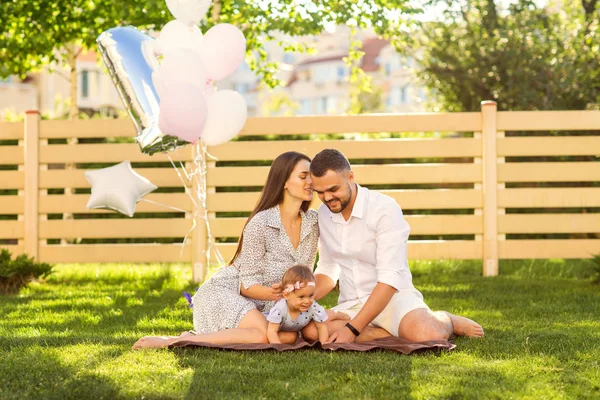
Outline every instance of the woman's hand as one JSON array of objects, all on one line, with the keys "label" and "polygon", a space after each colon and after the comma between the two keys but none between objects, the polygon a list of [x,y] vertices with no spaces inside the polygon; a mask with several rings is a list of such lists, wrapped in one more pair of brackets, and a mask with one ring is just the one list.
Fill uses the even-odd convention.
[{"label": "woman's hand", "polygon": [[281,295],[282,290],[281,287],[281,283],[276,283],[271,285],[271,290],[272,298],[271,300],[277,301],[281,299],[282,297],[282,293]]}]

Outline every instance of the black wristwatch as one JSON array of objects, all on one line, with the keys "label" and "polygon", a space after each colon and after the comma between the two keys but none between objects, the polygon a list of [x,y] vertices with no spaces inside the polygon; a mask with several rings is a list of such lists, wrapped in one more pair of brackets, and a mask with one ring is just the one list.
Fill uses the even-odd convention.
[{"label": "black wristwatch", "polygon": [[360,333],[352,324],[348,323],[345,324],[345,325],[355,336],[359,336],[360,334]]}]

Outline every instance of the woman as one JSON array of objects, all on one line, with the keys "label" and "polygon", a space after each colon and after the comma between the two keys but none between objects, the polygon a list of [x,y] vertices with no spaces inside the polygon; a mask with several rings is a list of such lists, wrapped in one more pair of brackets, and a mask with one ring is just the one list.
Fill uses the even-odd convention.
[{"label": "woman", "polygon": [[[313,193],[309,169],[311,159],[305,155],[295,152],[286,152],[277,157],[273,162],[259,200],[247,221],[239,240],[238,248],[230,264],[218,271],[202,285],[193,298],[193,315],[195,335],[187,333],[174,337],[143,337],[134,345],[134,349],[166,347],[184,336],[188,340],[216,344],[239,343],[267,343],[267,321],[264,315],[281,296],[280,282],[285,271],[295,264],[314,265],[318,242],[318,219],[316,211],[308,209]],[[280,332],[281,343],[293,343],[296,339],[296,332]]]}]

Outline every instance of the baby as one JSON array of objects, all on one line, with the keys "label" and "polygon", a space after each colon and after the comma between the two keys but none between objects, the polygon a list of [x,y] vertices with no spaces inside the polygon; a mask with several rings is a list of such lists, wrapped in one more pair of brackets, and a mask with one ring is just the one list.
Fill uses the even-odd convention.
[{"label": "baby", "polygon": [[295,265],[286,271],[282,279],[282,294],[283,298],[276,303],[267,315],[268,324],[267,335],[269,343],[281,343],[278,337],[278,331],[292,331],[299,332],[307,326],[310,321],[314,321],[318,332],[318,339],[321,343],[325,343],[328,338],[328,329],[325,323],[328,317],[325,309],[314,300],[315,290],[315,278],[310,268],[304,265]]}]

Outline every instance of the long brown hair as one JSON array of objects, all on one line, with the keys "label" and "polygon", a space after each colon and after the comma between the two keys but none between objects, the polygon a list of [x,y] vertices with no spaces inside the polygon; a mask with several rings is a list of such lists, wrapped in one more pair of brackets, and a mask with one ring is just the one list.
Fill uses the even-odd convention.
[{"label": "long brown hair", "polygon": [[[246,221],[244,228],[253,217],[259,212],[273,207],[283,202],[284,196],[284,186],[299,161],[304,160],[311,162],[310,158],[304,154],[291,151],[279,155],[273,162],[270,168],[268,176],[257,204]],[[241,252],[243,240],[243,231],[242,229],[236,251],[229,264],[232,265]],[[305,213],[308,209],[311,201],[303,201],[300,209]]]}]

